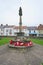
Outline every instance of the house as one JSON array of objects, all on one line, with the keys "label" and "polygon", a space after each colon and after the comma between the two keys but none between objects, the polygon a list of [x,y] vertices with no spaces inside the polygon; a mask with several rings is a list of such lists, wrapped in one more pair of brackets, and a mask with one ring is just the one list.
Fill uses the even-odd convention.
[{"label": "house", "polygon": [[28,33],[30,37],[34,37],[38,36],[38,32],[37,27],[33,26],[35,27],[31,26],[29,27],[28,28]]},{"label": "house", "polygon": [[[22,26],[21,30],[23,30],[21,31],[25,33],[25,36],[28,36],[28,31],[27,26]],[[14,29],[15,35],[18,31],[19,33],[19,26],[15,26]]]},{"label": "house", "polygon": [[[5,35],[3,36],[16,36],[17,34],[15,33],[19,32],[19,26],[9,25],[4,25],[3,30],[4,30],[3,34]],[[22,26],[22,32],[26,33],[25,34],[25,36],[28,36],[28,31],[27,26]]]},{"label": "house", "polygon": [[13,30],[14,26],[15,25],[4,25],[4,36],[14,36],[14,28]]},{"label": "house", "polygon": [[41,23],[38,27],[38,35],[39,37],[43,37],[43,25]]}]

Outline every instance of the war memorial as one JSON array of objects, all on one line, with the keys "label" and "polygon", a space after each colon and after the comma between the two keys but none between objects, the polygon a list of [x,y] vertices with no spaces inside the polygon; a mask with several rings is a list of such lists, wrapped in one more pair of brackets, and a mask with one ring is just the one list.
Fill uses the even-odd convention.
[{"label": "war memorial", "polygon": [[26,36],[25,38],[25,34],[26,33],[22,32],[22,8],[20,6],[19,11],[19,18],[20,16],[19,25],[19,32],[15,33],[18,35],[15,37],[15,40],[11,40],[9,44],[9,47],[13,47],[22,48],[31,47],[33,45],[31,40],[27,40]]}]

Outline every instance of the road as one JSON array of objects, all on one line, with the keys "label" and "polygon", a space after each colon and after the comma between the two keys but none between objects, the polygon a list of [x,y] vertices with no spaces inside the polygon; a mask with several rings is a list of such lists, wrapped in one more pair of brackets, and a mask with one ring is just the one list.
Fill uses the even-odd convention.
[{"label": "road", "polygon": [[42,62],[43,64],[43,46],[42,46],[35,44],[34,43],[33,47],[29,48],[21,49],[9,48],[8,45],[6,45],[0,46],[0,65],[41,65]]}]

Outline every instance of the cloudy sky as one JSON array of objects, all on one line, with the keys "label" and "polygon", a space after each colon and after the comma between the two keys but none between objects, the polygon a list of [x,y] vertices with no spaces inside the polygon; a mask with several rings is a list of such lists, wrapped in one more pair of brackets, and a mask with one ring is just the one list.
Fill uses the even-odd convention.
[{"label": "cloudy sky", "polygon": [[19,14],[18,16],[19,10],[20,5],[22,8],[23,13],[22,20],[23,25],[32,26],[36,26],[40,24],[43,24],[43,0],[0,0],[0,24],[4,24],[5,26],[5,24],[14,25],[18,25],[19,23]]}]

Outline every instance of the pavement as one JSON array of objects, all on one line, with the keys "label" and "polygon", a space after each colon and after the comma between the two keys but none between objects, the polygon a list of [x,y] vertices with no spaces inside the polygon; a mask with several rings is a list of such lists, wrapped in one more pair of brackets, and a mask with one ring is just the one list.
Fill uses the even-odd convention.
[{"label": "pavement", "polygon": [[41,65],[42,62],[43,64],[43,46],[39,45],[34,43],[33,46],[33,47],[22,49],[13,48],[9,48],[8,45],[6,45],[0,46],[0,65]]}]

